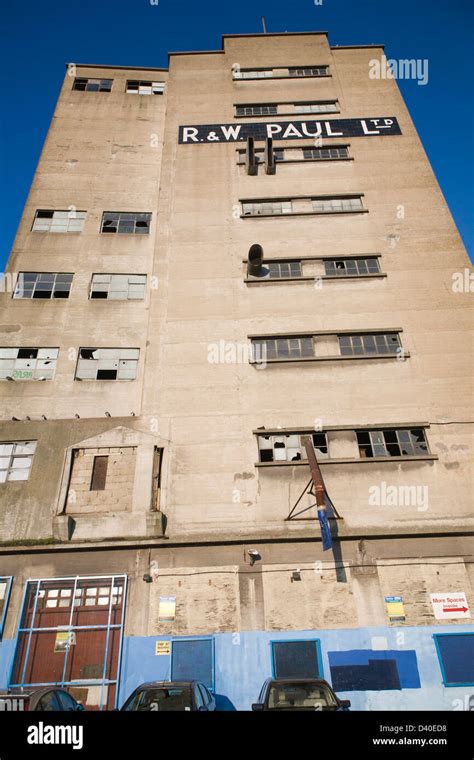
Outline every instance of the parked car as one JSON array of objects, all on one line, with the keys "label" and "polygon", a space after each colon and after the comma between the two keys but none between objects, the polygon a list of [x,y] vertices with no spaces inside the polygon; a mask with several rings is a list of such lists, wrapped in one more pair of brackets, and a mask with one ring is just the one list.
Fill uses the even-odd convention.
[{"label": "parked car", "polygon": [[347,711],[351,705],[350,700],[341,700],[336,696],[328,682],[321,679],[302,678],[296,679],[278,679],[268,678],[263,685],[257,702],[252,705],[252,710],[257,711],[282,710],[315,711]]},{"label": "parked car", "polygon": [[216,711],[216,705],[214,697],[205,685],[196,681],[157,682],[142,683],[130,696],[120,710],[123,711]]},{"label": "parked car", "polygon": [[73,698],[65,689],[58,687],[43,687],[45,688],[29,691],[11,691],[0,694],[0,711],[80,711],[84,710],[84,706]]}]

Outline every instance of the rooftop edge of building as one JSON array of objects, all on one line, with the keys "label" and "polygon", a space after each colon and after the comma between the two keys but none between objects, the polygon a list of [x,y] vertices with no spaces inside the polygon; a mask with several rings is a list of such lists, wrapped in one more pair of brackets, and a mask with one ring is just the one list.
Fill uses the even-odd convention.
[{"label": "rooftop edge of building", "polygon": [[[168,60],[173,56],[196,55],[224,54],[225,51],[224,46],[225,39],[229,38],[234,39],[238,38],[267,37],[273,37],[282,36],[286,37],[293,36],[328,36],[328,32],[286,32],[264,33],[232,34],[222,34],[222,48],[217,50],[172,51],[168,53]],[[96,68],[126,70],[161,71],[165,72],[169,71],[169,67],[128,66],[124,65],[117,65],[89,63],[65,63],[66,67],[73,65],[77,67],[90,68]],[[335,45],[329,46],[331,50],[378,48],[384,49],[384,43],[372,43],[370,44],[348,45]]]}]

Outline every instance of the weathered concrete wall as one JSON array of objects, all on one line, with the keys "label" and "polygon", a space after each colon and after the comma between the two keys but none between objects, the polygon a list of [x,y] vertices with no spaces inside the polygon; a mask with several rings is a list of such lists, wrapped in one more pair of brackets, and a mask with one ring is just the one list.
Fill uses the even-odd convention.
[{"label": "weathered concrete wall", "polygon": [[[119,511],[131,509],[136,455],[136,449],[129,447],[104,447],[102,448],[78,449],[74,456],[66,503],[66,512],[70,514],[83,514],[88,512]],[[99,490],[92,490],[92,480],[95,458],[99,456],[107,458],[107,466],[104,489]]]},{"label": "weathered concrete wall", "polygon": [[[7,326],[2,346],[58,346],[60,350],[54,382],[0,384],[2,415],[70,417],[77,413],[83,417],[102,416],[106,410],[113,416],[139,414],[141,401],[140,385],[145,369],[150,281],[143,301],[88,300],[92,273],[151,274],[155,237],[166,95],[142,96],[126,94],[126,79],[167,81],[167,72],[158,70],[137,70],[78,67],[67,72],[7,267],[14,276],[20,271],[73,272],[74,278],[69,300],[17,300],[9,292],[0,295],[0,322]],[[137,381],[76,382],[74,378],[78,347],[140,348]],[[71,207],[88,212],[82,233],[49,234],[31,231],[36,209],[66,209]],[[109,235],[99,233],[103,211],[152,212],[150,235]],[[75,77],[113,78],[112,92],[84,92],[71,90]]]}]

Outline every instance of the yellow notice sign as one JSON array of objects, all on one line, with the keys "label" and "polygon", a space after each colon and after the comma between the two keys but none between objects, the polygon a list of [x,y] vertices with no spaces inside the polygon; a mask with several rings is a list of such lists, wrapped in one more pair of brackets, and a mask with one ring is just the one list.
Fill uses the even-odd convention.
[{"label": "yellow notice sign", "polygon": [[60,653],[61,652],[65,652],[71,645],[75,645],[76,641],[75,638],[75,633],[70,631],[57,631],[55,638],[54,652]]},{"label": "yellow notice sign", "polygon": [[385,597],[385,601],[387,613],[390,622],[400,622],[405,621],[405,615],[403,603],[403,598],[399,596],[394,596],[392,597]]},{"label": "yellow notice sign", "polygon": [[170,655],[171,651],[171,646],[169,641],[156,641],[155,646],[155,655]]}]

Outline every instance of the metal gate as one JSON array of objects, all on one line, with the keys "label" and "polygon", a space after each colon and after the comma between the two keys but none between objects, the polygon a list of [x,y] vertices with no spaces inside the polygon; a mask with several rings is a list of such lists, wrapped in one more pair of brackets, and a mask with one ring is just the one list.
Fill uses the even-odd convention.
[{"label": "metal gate", "polygon": [[124,620],[126,585],[127,579],[125,575],[108,576],[80,576],[65,578],[27,580],[17,646],[10,687],[40,687],[50,685],[63,686],[89,709],[95,710],[112,709],[117,703]]}]

